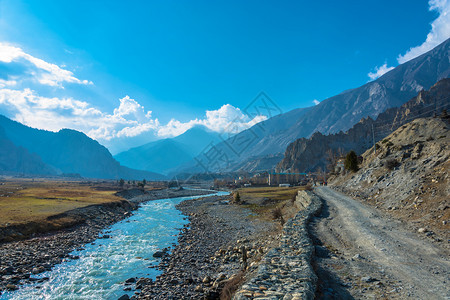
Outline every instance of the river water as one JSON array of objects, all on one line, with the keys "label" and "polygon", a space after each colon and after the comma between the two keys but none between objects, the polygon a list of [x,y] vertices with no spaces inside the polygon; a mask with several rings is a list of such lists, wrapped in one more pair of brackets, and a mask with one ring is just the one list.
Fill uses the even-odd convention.
[{"label": "river water", "polygon": [[[54,267],[51,271],[32,276],[36,278],[50,277],[48,281],[41,283],[21,286],[18,291],[7,292],[0,296],[1,300],[10,299],[116,299],[125,293],[123,282],[132,277],[145,277],[153,279],[162,272],[149,266],[158,264],[158,259],[153,258],[153,253],[158,250],[170,246],[177,241],[178,230],[188,223],[187,218],[174,206],[185,200],[198,198],[206,196],[193,196],[189,197],[172,198],[150,201],[144,204],[130,217],[120,222],[115,224],[104,232],[112,237],[108,239],[98,239],[94,243],[85,245],[84,250],[71,252],[72,255],[79,255],[79,259],[65,262]],[[219,192],[212,195],[224,195],[228,193]],[[128,292],[130,296],[134,293]]]}]

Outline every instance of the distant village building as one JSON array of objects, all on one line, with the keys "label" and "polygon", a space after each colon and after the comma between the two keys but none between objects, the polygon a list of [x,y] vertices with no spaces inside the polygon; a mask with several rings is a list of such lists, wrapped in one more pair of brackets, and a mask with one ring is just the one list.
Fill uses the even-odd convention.
[{"label": "distant village building", "polygon": [[308,181],[308,174],[304,173],[269,173],[268,176],[268,184],[271,186],[279,186],[280,184],[299,185],[306,185]]}]

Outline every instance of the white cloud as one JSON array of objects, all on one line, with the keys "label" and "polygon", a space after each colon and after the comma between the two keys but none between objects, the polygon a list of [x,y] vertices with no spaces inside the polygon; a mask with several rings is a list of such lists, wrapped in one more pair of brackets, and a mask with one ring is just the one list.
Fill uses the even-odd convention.
[{"label": "white cloud", "polygon": [[120,137],[132,137],[149,130],[155,130],[160,126],[159,121],[151,119],[151,114],[145,112],[143,107],[134,100],[127,96],[121,99],[119,107],[114,110],[113,115],[103,112],[96,108],[92,107],[89,103],[69,98],[52,98],[40,96],[33,91],[29,89],[22,90],[0,89],[0,105],[8,111],[12,113],[14,119],[22,123],[32,127],[53,131],[57,131],[63,128],[69,128],[79,130],[85,133],[94,139],[107,140]]},{"label": "white cloud", "polygon": [[375,68],[375,72],[372,72],[368,73],[369,78],[372,80],[374,80],[380,77],[391,70],[395,68],[393,67],[387,67],[387,63],[386,63],[379,67],[377,67]]},{"label": "white cloud", "polygon": [[[425,41],[421,45],[411,48],[403,55],[399,55],[397,59],[398,64],[402,64],[419,56],[427,52],[442,43],[450,37],[450,0],[431,0],[428,2],[430,11],[437,11],[439,15],[431,24],[431,30],[428,34]],[[369,78],[373,80],[381,76],[395,67],[387,67],[387,62],[383,65],[375,68],[375,72],[368,73]]]},{"label": "white cloud", "polygon": [[160,137],[171,137],[176,136],[197,125],[203,125],[214,131],[221,132],[233,131],[235,133],[248,128],[268,118],[262,115],[251,119],[239,109],[229,104],[224,105],[217,110],[206,111],[205,118],[191,120],[187,122],[183,122],[173,119],[165,125],[161,124],[157,118],[153,120],[151,111],[146,111],[144,107],[128,96],[121,99],[118,107],[114,109],[112,113],[107,113],[93,107],[89,103],[71,98],[44,97],[39,95],[31,89],[15,90],[3,88],[0,92],[0,108],[17,121],[32,127],[53,131],[57,131],[63,128],[69,128],[82,131],[92,138],[105,141],[121,138],[134,137],[146,132],[152,131]]},{"label": "white cloud", "polygon": [[450,0],[429,0],[429,6],[430,11],[437,11],[439,14],[438,18],[434,20],[431,24],[431,30],[428,34],[425,41],[421,45],[414,47],[410,48],[404,55],[399,55],[397,60],[401,64],[419,56],[424,53],[432,49],[449,38],[450,36]]},{"label": "white cloud", "polygon": [[8,80],[0,79],[0,88],[3,88],[7,86],[13,86],[17,84],[17,81],[15,80]]},{"label": "white cloud", "polygon": [[10,63],[14,62],[24,64],[28,69],[32,64],[33,68],[26,71],[36,80],[41,84],[58,87],[63,87],[62,84],[64,82],[80,84],[92,84],[92,82],[87,80],[81,80],[75,77],[73,73],[58,66],[26,53],[22,49],[0,41],[0,62],[6,63]]},{"label": "white cloud", "polygon": [[229,104],[226,104],[217,110],[206,111],[205,118],[192,120],[183,123],[177,120],[173,119],[166,125],[160,127],[157,134],[163,137],[172,137],[183,133],[189,129],[197,125],[202,125],[216,132],[228,132],[237,133],[243,130],[247,129],[256,124],[267,119],[267,116],[259,115],[251,119],[239,109]]},{"label": "white cloud", "polygon": [[313,102],[316,106],[317,105],[321,102],[316,99],[314,99]]}]

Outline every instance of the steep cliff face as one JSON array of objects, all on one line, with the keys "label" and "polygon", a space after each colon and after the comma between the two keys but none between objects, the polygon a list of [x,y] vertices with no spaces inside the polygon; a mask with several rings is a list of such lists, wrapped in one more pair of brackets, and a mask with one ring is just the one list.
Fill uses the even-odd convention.
[{"label": "steep cliff face", "polygon": [[428,91],[422,91],[415,97],[398,108],[392,108],[379,115],[375,122],[372,118],[363,119],[349,130],[344,133],[342,132],[325,136],[318,131],[309,138],[301,138],[290,144],[287,148],[283,160],[277,165],[277,169],[281,171],[287,170],[299,172],[315,171],[319,167],[323,169],[327,166],[327,151],[331,150],[336,154],[340,149],[343,153],[353,150],[359,154],[373,146],[373,140],[378,141],[404,124],[418,117],[427,117],[432,116],[446,108],[450,109],[450,79],[443,79],[437,83]]},{"label": "steep cliff face", "polygon": [[[303,110],[295,110],[274,117],[238,134],[230,139],[218,144],[216,148],[227,157],[227,161],[223,163],[215,163],[209,171],[235,171],[247,167],[253,167],[264,157],[284,152],[287,146],[298,138],[306,138],[312,136],[316,131],[325,134],[330,134],[348,130],[361,119],[369,117],[374,119],[388,108],[398,107],[416,95],[423,89],[428,89],[439,80],[450,77],[450,39],[430,51],[397,67],[376,80],[357,88],[346,91],[323,101],[319,105]],[[203,172],[204,170],[193,162],[179,169],[180,172]],[[235,141],[242,141],[241,146],[235,147]],[[197,162],[206,159],[201,155],[197,157]]]}]

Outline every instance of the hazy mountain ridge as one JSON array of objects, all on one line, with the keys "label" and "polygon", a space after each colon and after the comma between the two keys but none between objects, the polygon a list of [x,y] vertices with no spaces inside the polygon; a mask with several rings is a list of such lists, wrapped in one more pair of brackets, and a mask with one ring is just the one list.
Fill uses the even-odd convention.
[{"label": "hazy mountain ridge", "polygon": [[[450,38],[444,42],[428,52],[397,67],[379,78],[360,87],[348,90],[325,100],[313,107],[304,110],[303,113],[295,114],[298,110],[291,111],[272,118],[236,135],[235,139],[249,140],[256,134],[257,140],[253,142],[239,155],[234,154],[228,145],[230,140],[218,144],[217,148],[228,156],[229,160],[227,163],[217,164],[208,171],[230,171],[243,170],[247,166],[255,166],[257,160],[264,160],[265,156],[276,154],[284,151],[289,144],[299,138],[310,137],[313,133],[318,132],[325,134],[335,133],[349,129],[360,120],[367,117],[375,118],[386,109],[393,107],[398,107],[416,95],[421,89],[428,89],[439,80],[450,76]],[[202,168],[198,167],[193,163],[178,170],[180,171],[203,172]],[[200,155],[197,160],[203,160]]]},{"label": "hazy mountain ridge", "polygon": [[[330,148],[336,154],[340,148],[344,153],[353,150],[360,154],[373,146],[373,138],[377,142],[404,124],[409,122],[413,119],[419,117],[429,117],[434,115],[435,106],[438,113],[445,108],[450,108],[450,79],[443,79],[437,83],[428,91],[422,91],[416,96],[398,108],[391,108],[380,114],[375,121],[370,117],[362,120],[346,132],[341,132],[336,134],[324,135],[318,131],[309,138],[301,138],[290,144],[287,148],[283,159],[277,166],[277,171],[284,171],[288,170],[298,172],[305,172],[314,171],[318,168],[326,169],[327,163],[327,152]],[[373,136],[372,129],[372,125],[374,129],[375,136]]]},{"label": "hazy mountain ridge", "polygon": [[53,175],[57,174],[56,170],[50,166],[44,163],[38,155],[30,153],[27,149],[16,145],[11,141],[7,137],[3,127],[0,127],[0,172],[6,174],[32,174]]},{"label": "hazy mountain ridge", "polygon": [[[267,140],[275,140],[280,139],[280,143],[275,143],[274,147],[276,147],[281,159],[281,152],[286,148],[283,148],[284,138],[282,133],[295,124],[296,120],[301,116],[309,111],[312,107],[295,109],[280,115],[277,115],[267,120],[261,122],[237,134],[232,137],[228,137],[226,132],[220,135],[221,141],[212,148],[205,149],[199,156],[174,170],[173,174],[182,173],[220,171],[231,171],[239,169],[249,161],[258,159],[258,163],[253,163],[253,170],[255,165],[262,165],[267,166],[267,161],[273,161],[272,149],[266,147]],[[217,151],[223,159],[225,161],[223,165],[216,165],[216,168],[208,169],[207,165],[199,166],[199,162],[208,162],[209,158],[205,157],[205,152],[210,151]]]},{"label": "hazy mountain ridge", "polygon": [[179,136],[173,138],[169,138],[151,142],[138,147],[135,147],[116,155],[113,157],[123,165],[134,168],[161,173],[167,173],[171,169],[176,167],[191,160],[197,155],[206,147],[211,143],[215,144],[220,141],[219,134],[210,130],[203,126],[195,126]]},{"label": "hazy mountain ridge", "polygon": [[4,128],[5,135],[13,144],[27,149],[30,153],[39,157],[46,164],[54,168],[59,173],[77,173],[84,177],[115,179],[121,178],[134,179],[163,179],[164,176],[154,173],[134,170],[121,166],[112,156],[107,149],[96,141],[77,131],[68,129],[63,129],[56,133],[48,131],[35,129],[24,125],[0,115],[0,126]]}]

